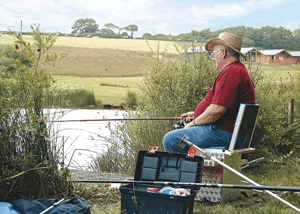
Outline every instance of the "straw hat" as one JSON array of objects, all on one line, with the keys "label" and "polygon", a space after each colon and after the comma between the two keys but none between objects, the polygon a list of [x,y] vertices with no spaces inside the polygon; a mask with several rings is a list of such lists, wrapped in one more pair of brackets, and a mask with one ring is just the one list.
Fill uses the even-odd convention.
[{"label": "straw hat", "polygon": [[247,60],[247,57],[245,55],[240,52],[241,51],[242,39],[239,37],[233,34],[226,32],[224,32],[219,34],[218,38],[214,38],[209,40],[206,44],[205,47],[206,51],[212,51],[214,46],[217,45],[223,45],[231,48],[237,52],[246,60]]}]

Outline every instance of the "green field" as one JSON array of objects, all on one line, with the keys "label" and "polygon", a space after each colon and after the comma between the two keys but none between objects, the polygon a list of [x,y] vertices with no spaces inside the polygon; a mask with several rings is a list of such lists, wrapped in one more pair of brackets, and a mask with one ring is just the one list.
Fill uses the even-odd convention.
[{"label": "green field", "polygon": [[46,71],[53,75],[73,76],[86,77],[122,77],[143,76],[143,73],[146,68],[147,62],[150,58],[151,54],[142,52],[121,50],[103,49],[80,48],[76,47],[66,47],[54,46],[49,53],[56,53],[60,56],[62,54],[67,54],[68,56],[51,64],[46,66]]},{"label": "green field", "polygon": [[[137,51],[150,52],[151,49],[156,50],[158,45],[160,46],[160,52],[177,53],[177,51],[174,46],[175,42],[163,41],[147,40],[125,39],[101,38],[97,38],[75,37],[69,37],[59,36],[56,41],[55,46],[70,47],[92,48],[101,49],[111,49],[120,50]],[[0,45],[9,45],[13,43],[14,39],[12,35],[5,34],[0,36]],[[23,35],[23,39],[28,42],[32,44],[34,43],[33,37],[29,35]]]},{"label": "green field", "polygon": [[87,77],[65,76],[56,76],[57,84],[62,85],[62,86],[66,84],[78,87],[83,87],[87,89],[93,90],[94,94],[95,94],[96,100],[100,100],[104,103],[121,103],[125,101],[128,91],[139,93],[138,84],[142,84],[143,77],[129,77],[115,78],[111,78]]},{"label": "green field", "polygon": [[[58,37],[57,41],[49,53],[57,53],[59,57],[62,54],[67,54],[67,57],[45,66],[46,72],[52,75],[56,79],[58,84],[67,84],[75,86],[82,87],[93,90],[96,96],[96,100],[100,100],[104,103],[108,102],[119,103],[124,102],[128,91],[139,92],[138,84],[142,84],[143,77],[147,70],[148,62],[152,55],[150,47],[157,51],[157,45],[160,44],[160,52],[167,48],[168,57],[172,57],[171,53],[177,53],[173,43],[164,41],[148,41],[148,45],[145,40],[122,39],[87,38],[79,37]],[[300,74],[300,65],[287,66],[285,65],[263,65],[262,68],[267,76],[273,77],[272,81],[287,80],[292,76]],[[7,45],[12,45],[14,38],[10,35],[1,35],[0,40],[0,47]],[[32,37],[24,34],[23,38],[27,41],[33,43]],[[177,43],[182,47],[187,48],[193,44],[190,43]],[[126,85],[129,87],[117,87],[120,85]],[[104,83],[111,86],[100,86]]]},{"label": "green field", "polygon": [[281,79],[284,80],[288,80],[292,77],[294,77],[300,74],[300,65],[273,65],[263,64],[262,66],[262,70],[264,71],[266,75],[270,76],[274,81],[277,81]]}]

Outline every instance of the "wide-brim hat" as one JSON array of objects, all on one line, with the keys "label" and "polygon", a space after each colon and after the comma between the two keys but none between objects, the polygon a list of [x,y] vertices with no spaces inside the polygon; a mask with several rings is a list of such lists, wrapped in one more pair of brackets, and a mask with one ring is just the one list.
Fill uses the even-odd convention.
[{"label": "wide-brim hat", "polygon": [[242,39],[239,37],[233,34],[227,32],[223,32],[219,34],[218,38],[215,38],[211,39],[206,43],[205,47],[206,51],[212,51],[214,46],[217,45],[223,45],[231,48],[237,52],[246,60],[247,60],[247,58],[242,52],[241,54]]}]

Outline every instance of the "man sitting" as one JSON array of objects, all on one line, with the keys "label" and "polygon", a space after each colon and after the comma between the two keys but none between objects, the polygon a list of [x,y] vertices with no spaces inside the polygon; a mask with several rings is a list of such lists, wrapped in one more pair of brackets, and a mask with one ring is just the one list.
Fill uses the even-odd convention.
[{"label": "man sitting", "polygon": [[[217,68],[220,72],[204,99],[198,104],[195,110],[181,115],[187,123],[184,129],[173,130],[165,135],[163,140],[164,150],[168,152],[188,153],[188,145],[183,149],[179,148],[178,144],[185,134],[189,136],[189,140],[199,147],[205,148],[210,147],[223,147],[228,149],[234,127],[234,125],[240,103],[255,104],[255,92],[253,82],[245,66],[239,61],[240,55],[246,59],[246,56],[240,52],[242,43],[242,39],[232,33],[223,32],[216,38],[209,40],[204,47],[208,51],[213,51],[212,56]],[[251,131],[241,127],[236,144],[236,148],[241,148],[248,139]]]}]

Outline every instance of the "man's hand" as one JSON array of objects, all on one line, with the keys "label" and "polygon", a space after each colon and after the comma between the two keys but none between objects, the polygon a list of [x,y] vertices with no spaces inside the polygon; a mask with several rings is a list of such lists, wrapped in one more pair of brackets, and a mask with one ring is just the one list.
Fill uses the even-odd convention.
[{"label": "man's hand", "polygon": [[[216,121],[227,112],[227,108],[219,105],[213,104],[211,104],[203,113],[196,118],[194,119],[196,124],[199,125],[203,125],[212,123]],[[189,122],[191,123],[186,124],[185,128],[189,128],[194,126],[193,122]],[[189,112],[185,114],[187,115],[192,112]]]},{"label": "man's hand", "polygon": [[185,123],[186,122],[190,122],[193,118],[194,116],[194,112],[189,112],[185,113],[179,116],[182,118],[184,118]]},{"label": "man's hand", "polygon": [[184,128],[189,128],[194,126],[192,122],[188,123],[187,123]]}]

